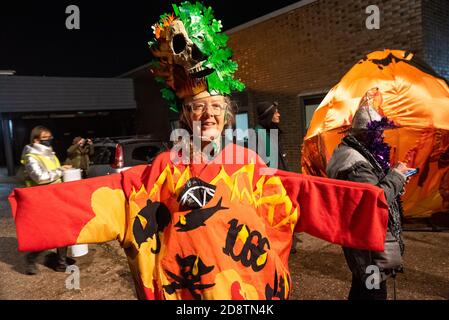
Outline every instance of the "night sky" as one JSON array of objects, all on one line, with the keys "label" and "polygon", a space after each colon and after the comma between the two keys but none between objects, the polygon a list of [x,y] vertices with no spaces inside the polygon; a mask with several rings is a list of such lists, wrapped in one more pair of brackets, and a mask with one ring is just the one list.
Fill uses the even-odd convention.
[{"label": "night sky", "polygon": [[[172,12],[171,3],[179,3],[183,1],[157,1],[153,0],[141,1],[69,1],[59,0],[57,1],[10,1],[0,2],[0,69],[16,70],[16,75],[95,77],[114,77],[147,63],[152,58],[147,43],[152,37],[151,25],[158,21],[160,13]],[[233,0],[206,0],[202,2],[214,8],[216,18],[222,21],[224,31],[298,1],[290,0],[237,1]],[[68,16],[65,12],[66,7],[71,4],[77,5],[80,10],[80,30],[69,30],[64,26]]]}]

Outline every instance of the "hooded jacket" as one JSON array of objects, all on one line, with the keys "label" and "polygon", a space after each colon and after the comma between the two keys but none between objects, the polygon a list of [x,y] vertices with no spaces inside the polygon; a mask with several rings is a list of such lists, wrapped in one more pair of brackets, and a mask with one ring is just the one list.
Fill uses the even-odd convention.
[{"label": "hooded jacket", "polygon": [[57,183],[61,182],[62,172],[60,168],[60,163],[53,150],[51,147],[47,147],[41,144],[33,143],[35,144],[26,145],[23,150],[21,160],[25,167],[25,176],[26,180],[31,180],[35,184],[39,185]]}]

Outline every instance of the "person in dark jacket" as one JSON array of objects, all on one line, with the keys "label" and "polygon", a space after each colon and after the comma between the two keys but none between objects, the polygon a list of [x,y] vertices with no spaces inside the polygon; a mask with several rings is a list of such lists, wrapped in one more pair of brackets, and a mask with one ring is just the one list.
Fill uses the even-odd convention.
[{"label": "person in dark jacket", "polygon": [[[287,159],[281,141],[281,137],[282,131],[279,126],[280,122],[280,114],[277,102],[267,103],[269,102],[262,102],[257,104],[257,109],[258,123],[255,128],[257,135],[263,137],[262,139],[257,138],[258,149],[256,150],[259,154],[267,163],[268,167],[289,171]],[[277,164],[274,162],[270,153],[271,148],[270,139],[270,129],[276,129],[278,133],[277,146]]]},{"label": "person in dark jacket", "polygon": [[[394,128],[394,124],[385,117],[383,117],[373,108],[372,104],[376,97],[381,101],[380,93],[376,87],[367,92],[354,116],[351,127],[342,141],[335,150],[327,166],[327,176],[331,178],[366,183],[378,186],[384,190],[389,209],[388,226],[385,245],[385,251],[381,253],[344,247],[343,251],[348,265],[352,273],[352,283],[348,300],[387,300],[387,289],[386,280],[388,276],[394,276],[403,269],[401,264],[404,247],[401,231],[402,208],[400,198],[404,191],[404,187],[408,180],[405,174],[410,170],[404,163],[400,162],[390,169],[389,151],[390,147],[384,141],[383,130]],[[380,273],[376,286],[369,286],[370,266],[377,266]]]},{"label": "person in dark jacket", "polygon": [[70,165],[74,168],[81,169],[83,177],[85,178],[90,164],[90,156],[94,156],[94,149],[92,145],[92,141],[89,139],[85,139],[78,136],[73,139],[73,143],[67,150],[67,158],[64,164]]}]

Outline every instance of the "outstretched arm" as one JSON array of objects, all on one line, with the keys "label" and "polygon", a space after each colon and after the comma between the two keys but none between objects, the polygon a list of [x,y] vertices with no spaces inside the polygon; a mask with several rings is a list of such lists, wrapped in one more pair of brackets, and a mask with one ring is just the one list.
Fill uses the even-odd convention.
[{"label": "outstretched arm", "polygon": [[122,187],[122,177],[120,173],[108,176],[58,184],[15,189],[9,197],[15,220],[17,237],[20,251],[37,251],[81,243],[99,243],[123,237],[125,225],[125,197]]},{"label": "outstretched arm", "polygon": [[311,235],[342,246],[379,251],[383,251],[388,218],[388,209],[383,190],[377,187],[366,184],[290,173],[279,171],[279,175],[291,199],[296,200],[300,210],[299,220],[295,228],[295,232],[306,232]]}]

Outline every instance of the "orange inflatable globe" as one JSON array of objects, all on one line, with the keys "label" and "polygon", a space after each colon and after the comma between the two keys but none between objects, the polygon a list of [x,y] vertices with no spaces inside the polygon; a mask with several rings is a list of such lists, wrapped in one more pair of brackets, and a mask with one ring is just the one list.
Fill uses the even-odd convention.
[{"label": "orange inflatable globe", "polygon": [[332,155],[334,149],[340,142],[344,135],[343,131],[348,128],[361,99],[368,90],[378,86],[383,98],[379,107],[381,113],[397,124],[399,128],[385,131],[385,140],[391,147],[391,162],[404,161],[411,167],[419,168],[419,174],[414,176],[406,187],[406,193],[403,197],[405,217],[427,217],[437,212],[449,212],[449,87],[447,81],[436,74],[432,69],[421,62],[410,52],[398,50],[385,50],[371,53],[357,63],[326,96],[314,114],[304,142],[301,162],[304,173],[313,175],[326,176],[326,165]]}]

